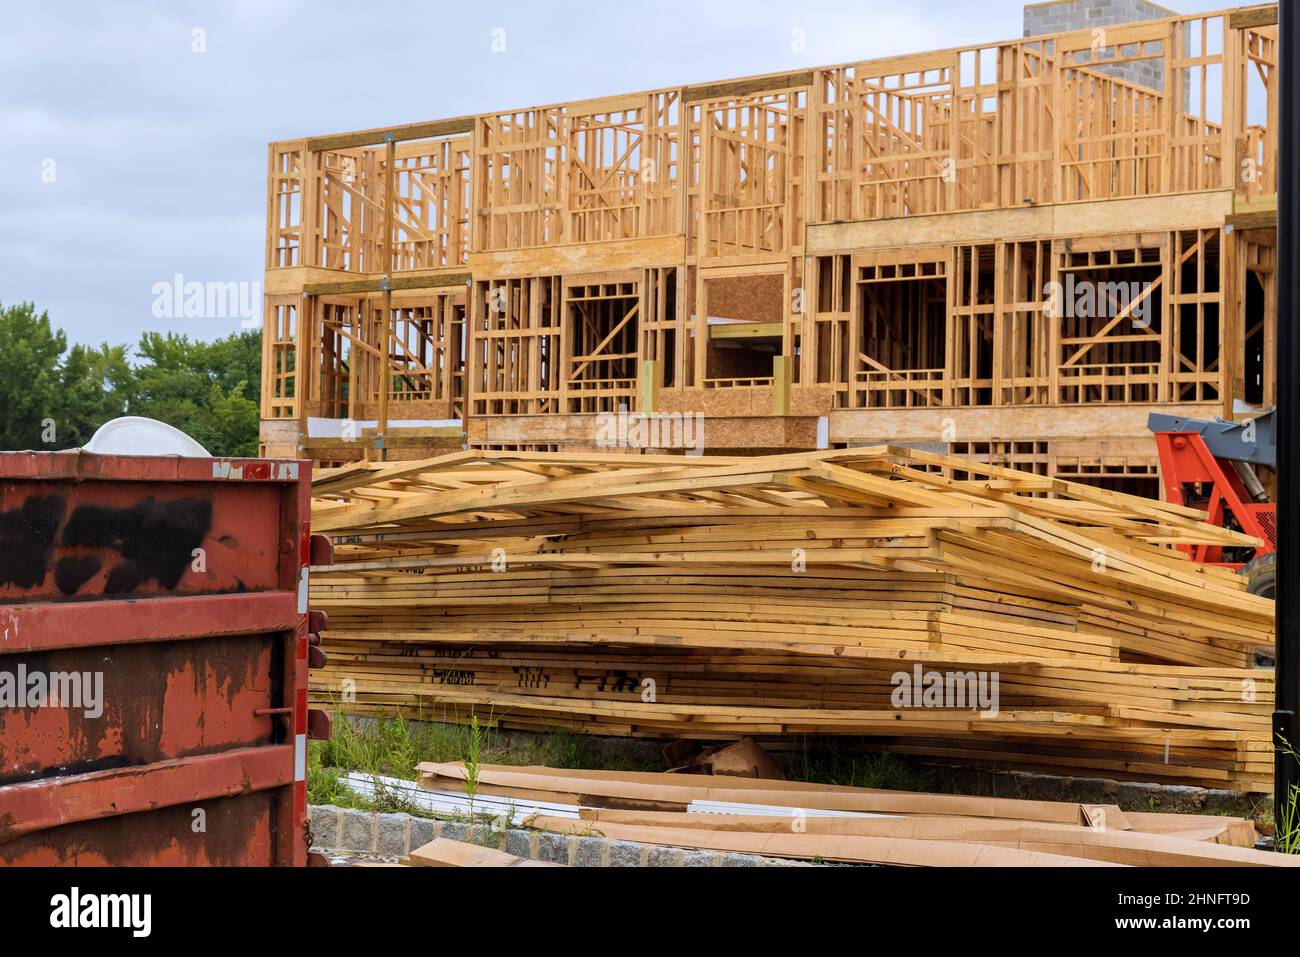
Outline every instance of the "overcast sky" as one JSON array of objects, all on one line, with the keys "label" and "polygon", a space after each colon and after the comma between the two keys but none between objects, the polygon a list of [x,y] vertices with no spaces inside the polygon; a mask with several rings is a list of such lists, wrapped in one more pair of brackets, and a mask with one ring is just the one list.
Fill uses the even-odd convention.
[{"label": "overcast sky", "polygon": [[[222,2],[9,2],[0,25],[0,304],[32,300],[76,341],[132,343],[147,329],[173,329],[204,340],[238,331],[239,319],[161,319],[154,317],[154,286],[181,274],[187,282],[260,283],[263,273],[266,143],[277,140],[1012,38],[1022,34],[1021,4],[1007,0],[921,0],[885,3],[868,0],[652,0],[648,2],[391,2],[337,3],[326,0],[226,0]],[[1222,8],[1215,0],[1184,0],[1175,6],[1186,13]]]}]

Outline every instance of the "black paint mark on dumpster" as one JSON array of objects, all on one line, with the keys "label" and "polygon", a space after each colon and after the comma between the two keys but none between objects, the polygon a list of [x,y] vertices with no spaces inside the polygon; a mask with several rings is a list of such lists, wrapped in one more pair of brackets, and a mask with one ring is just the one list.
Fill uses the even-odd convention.
[{"label": "black paint mark on dumpster", "polygon": [[55,567],[55,582],[60,591],[65,595],[73,595],[91,578],[101,569],[103,563],[98,557],[91,555],[69,556],[60,559]]},{"label": "black paint mark on dumpster", "polygon": [[104,589],[106,595],[127,594],[135,590],[144,579],[144,573],[134,561],[126,560],[113,567],[106,578]]},{"label": "black paint mark on dumpster", "polygon": [[67,506],[63,495],[29,496],[20,506],[0,513],[0,586],[13,584],[22,589],[34,588],[44,581],[52,554],[57,528]]},{"label": "black paint mark on dumpster", "polygon": [[127,594],[149,579],[155,579],[167,590],[174,589],[192,561],[193,551],[201,546],[211,528],[212,510],[210,501],[193,499],[158,502],[151,497],[129,508],[112,508],[87,504],[74,510],[63,532],[62,544],[66,546],[95,546],[111,548],[119,552],[123,560],[110,570],[105,586],[105,594]]}]

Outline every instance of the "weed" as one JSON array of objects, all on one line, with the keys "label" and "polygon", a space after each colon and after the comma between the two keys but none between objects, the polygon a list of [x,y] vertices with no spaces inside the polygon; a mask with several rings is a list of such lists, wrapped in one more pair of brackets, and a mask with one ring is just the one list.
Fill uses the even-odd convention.
[{"label": "weed", "polygon": [[[1274,846],[1277,851],[1288,854],[1300,854],[1300,787],[1292,785],[1285,804],[1280,811]],[[1286,740],[1279,740],[1278,749],[1295,760],[1300,761],[1300,756]]]},{"label": "weed", "polygon": [[478,722],[477,715],[472,715],[471,730],[466,754],[464,760],[465,777],[464,782],[464,790],[469,803],[469,815],[472,821],[475,817],[474,810],[474,803],[478,788],[481,764],[482,750],[482,738]]}]

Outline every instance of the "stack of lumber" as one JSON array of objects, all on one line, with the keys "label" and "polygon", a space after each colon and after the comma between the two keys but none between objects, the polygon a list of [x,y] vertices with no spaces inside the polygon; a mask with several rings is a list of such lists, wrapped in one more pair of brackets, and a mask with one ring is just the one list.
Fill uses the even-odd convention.
[{"label": "stack of lumber", "polygon": [[[562,802],[578,806],[580,819],[536,814],[523,823],[547,831],[685,848],[799,859],[910,866],[1300,866],[1300,857],[1256,850],[1254,824],[1246,819],[1214,816],[1124,812],[1118,806],[900,792],[741,777],[554,769],[543,767],[480,766],[476,790],[525,803]],[[420,764],[420,786],[437,790],[464,785],[464,764]],[[712,802],[709,813],[697,810],[703,802]]]},{"label": "stack of lumber", "polygon": [[[1250,668],[1253,651],[1272,644],[1273,602],[1246,594],[1237,575],[1188,561],[1174,546],[1194,543],[1253,544],[1252,538],[1206,524],[1196,511],[1086,486],[912,450],[878,448],[747,458],[461,452],[413,463],[361,464],[323,473],[314,480],[313,528],[335,538],[335,565],[313,571],[311,604],[329,613],[328,668],[312,674],[317,699],[342,698],[354,712],[406,714],[511,727],[712,740],[811,734],[869,735],[889,750],[968,764],[1260,790],[1271,783],[1272,674]],[[921,688],[952,675],[997,681],[996,709],[952,696],[923,697]]]}]

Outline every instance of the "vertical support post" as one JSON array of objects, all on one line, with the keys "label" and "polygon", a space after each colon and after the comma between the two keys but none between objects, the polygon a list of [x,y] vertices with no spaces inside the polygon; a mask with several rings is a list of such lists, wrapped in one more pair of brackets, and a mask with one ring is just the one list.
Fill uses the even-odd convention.
[{"label": "vertical support post", "polygon": [[1300,71],[1295,70],[1292,59],[1300,48],[1300,12],[1291,1],[1280,4],[1278,66],[1280,78],[1277,259],[1278,427],[1277,495],[1276,694],[1273,724],[1275,755],[1275,821],[1281,834],[1285,811],[1300,782],[1300,764],[1295,757],[1297,744],[1297,710],[1300,705],[1300,587],[1300,509],[1294,484],[1300,472],[1300,443],[1296,442],[1295,424],[1300,415],[1296,377],[1300,372],[1300,343],[1296,335],[1296,273],[1300,263],[1296,242],[1300,231],[1300,118]]},{"label": "vertical support post", "polygon": [[[320,364],[318,350],[312,346],[319,341],[319,337],[313,336],[315,297],[303,294],[299,298],[296,314],[294,357],[295,361],[294,382],[294,404],[298,427],[297,457],[306,458],[306,448],[308,436],[308,397],[319,395],[319,390],[314,381],[319,374]],[[264,330],[270,327],[270,322],[264,322]]]},{"label": "vertical support post", "polygon": [[783,355],[773,356],[773,408],[772,412],[774,416],[786,416],[790,414],[791,382],[791,371],[792,357]]},{"label": "vertical support post", "polygon": [[305,139],[301,149],[302,172],[300,193],[301,215],[301,236],[299,246],[299,266],[324,266],[320,237],[320,225],[323,154],[309,150]]},{"label": "vertical support post", "polygon": [[[1007,310],[1005,290],[1006,277],[1014,262],[1014,247],[1009,249],[1006,243],[996,242],[995,246],[994,267],[994,305],[992,317],[991,405],[1001,405],[1006,371],[1004,354],[1007,332],[1004,316]],[[972,381],[976,378],[977,369],[972,367],[971,374]],[[1014,295],[1010,306],[1014,312]],[[1007,264],[1010,258],[1012,265]]]},{"label": "vertical support post", "polygon": [[[708,285],[701,269],[697,268],[695,281],[696,285],[694,327],[694,340],[691,344],[694,349],[694,380],[686,384],[701,389],[705,388],[709,372],[708,363],[709,328],[708,323],[709,308],[708,297]],[[704,218],[702,212],[700,218],[701,237],[704,235]],[[703,191],[699,202],[703,203]]]},{"label": "vertical support post", "polygon": [[[1055,313],[1063,310],[1050,310],[1046,308],[1046,303],[1052,301],[1047,298],[1043,314],[1047,321],[1048,364],[1047,368],[1048,388],[1048,404],[1054,405],[1059,403],[1063,350],[1061,346],[1063,317]],[[1061,239],[1052,239],[1048,245],[1048,263],[1046,273],[1052,289],[1060,289],[1062,280],[1061,265],[1064,258]]]},{"label": "vertical support post", "polygon": [[1220,317],[1228,317],[1227,321],[1220,320],[1220,388],[1219,395],[1222,417],[1229,420],[1233,419],[1234,399],[1245,397],[1244,346],[1245,330],[1244,270],[1240,258],[1243,252],[1241,234],[1229,223],[1220,232]]},{"label": "vertical support post", "polygon": [[1242,58],[1244,49],[1245,31],[1232,29],[1229,16],[1222,19],[1222,51],[1223,119],[1220,137],[1223,161],[1221,165],[1221,187],[1245,194],[1245,181],[1241,175],[1242,162],[1247,156],[1245,105],[1245,64]]},{"label": "vertical support post", "polygon": [[660,360],[645,359],[641,362],[639,382],[639,412],[646,414],[651,414],[657,411],[657,399],[662,376]]},{"label": "vertical support post", "polygon": [[391,133],[386,138],[386,155],[384,179],[384,203],[382,225],[383,233],[382,242],[383,284],[382,289],[381,346],[378,366],[379,370],[378,423],[375,445],[379,461],[387,461],[387,441],[389,406],[389,395],[391,388],[391,358],[393,351],[393,341],[391,278],[393,259],[393,218],[395,178],[394,174],[396,142]]}]

